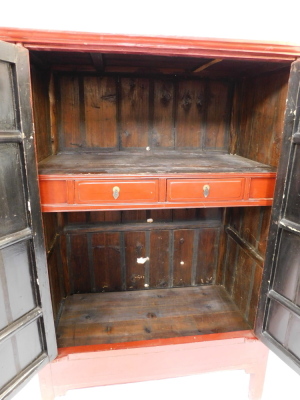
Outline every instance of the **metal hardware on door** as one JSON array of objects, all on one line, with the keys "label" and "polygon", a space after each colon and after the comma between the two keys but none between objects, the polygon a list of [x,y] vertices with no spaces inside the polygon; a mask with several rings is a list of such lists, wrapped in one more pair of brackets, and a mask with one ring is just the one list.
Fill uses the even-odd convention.
[{"label": "metal hardware on door", "polygon": [[208,185],[204,185],[203,188],[203,193],[205,198],[209,196],[210,188],[211,187],[207,184]]},{"label": "metal hardware on door", "polygon": [[113,190],[113,197],[114,199],[118,199],[118,198],[120,194],[120,188],[118,186],[114,186],[112,190]]}]

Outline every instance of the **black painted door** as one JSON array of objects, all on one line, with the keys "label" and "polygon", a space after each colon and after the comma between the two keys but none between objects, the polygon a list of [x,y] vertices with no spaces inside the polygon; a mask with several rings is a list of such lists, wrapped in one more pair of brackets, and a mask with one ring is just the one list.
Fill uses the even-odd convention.
[{"label": "black painted door", "polygon": [[55,357],[57,352],[51,305],[41,218],[33,135],[28,51],[20,46],[0,42],[0,399],[7,399],[13,396],[18,388],[20,388],[33,373]]},{"label": "black painted door", "polygon": [[300,373],[300,95],[299,91],[300,79],[300,60],[292,64],[289,84],[288,97],[285,119],[282,153],[278,173],[267,253],[257,322],[256,333],[263,342],[268,346],[291,366]]}]

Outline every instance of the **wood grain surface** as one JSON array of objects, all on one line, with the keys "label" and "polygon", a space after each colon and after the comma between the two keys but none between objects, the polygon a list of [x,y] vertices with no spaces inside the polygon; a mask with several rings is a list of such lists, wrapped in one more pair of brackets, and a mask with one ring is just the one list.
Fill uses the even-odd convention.
[{"label": "wood grain surface", "polygon": [[66,300],[58,328],[58,347],[66,347],[107,343],[115,343],[163,338],[186,336],[234,331],[247,330],[248,326],[235,305],[230,299],[225,290],[219,286],[203,286],[196,288],[162,289],[145,291],[112,293],[84,294],[69,296]]}]

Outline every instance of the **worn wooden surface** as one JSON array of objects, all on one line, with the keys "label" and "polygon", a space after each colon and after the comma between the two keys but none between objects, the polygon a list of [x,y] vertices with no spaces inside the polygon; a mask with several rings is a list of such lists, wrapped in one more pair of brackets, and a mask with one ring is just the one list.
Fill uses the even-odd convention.
[{"label": "worn wooden surface", "polygon": [[186,173],[239,172],[267,173],[275,171],[275,169],[267,165],[245,158],[239,156],[220,153],[185,152],[167,151],[160,153],[143,150],[145,151],[131,153],[125,152],[91,154],[85,153],[79,154],[69,154],[63,153],[51,156],[39,163],[39,174],[43,175],[82,174],[86,173],[109,174],[153,174]]},{"label": "worn wooden surface", "polygon": [[161,55],[188,56],[216,58],[254,59],[259,60],[288,60],[293,61],[300,53],[299,46],[283,43],[273,42],[255,41],[235,39],[226,39],[206,38],[162,37],[112,34],[57,31],[52,31],[11,28],[2,28],[0,31],[0,40],[17,43],[23,43],[25,47],[36,50],[77,51],[84,52],[88,51],[104,53],[115,53],[144,54]]},{"label": "worn wooden surface", "polygon": [[226,151],[228,147],[232,84],[228,80],[220,81],[176,78],[172,77],[161,78],[116,76],[100,76],[92,74],[70,73],[60,73],[55,75],[56,86],[57,123],[59,139],[59,151],[95,151],[103,149],[110,150],[144,148],[162,149],[166,148],[173,149],[184,148],[221,150]]},{"label": "worn wooden surface", "polygon": [[267,240],[267,236],[269,220],[269,212],[268,207],[263,207],[259,208],[248,208],[231,210],[229,213],[228,224],[229,228],[234,234],[228,236],[226,247],[226,255],[223,266],[223,281],[227,290],[233,297],[236,302],[241,308],[243,314],[251,326],[254,324],[262,275],[264,256]]},{"label": "worn wooden surface", "polygon": [[236,86],[236,94],[233,106],[232,132],[236,137],[236,142],[233,140],[233,146],[230,151],[243,157],[249,158],[253,160],[277,167],[281,146],[285,105],[286,107],[287,86],[289,73],[288,69],[283,71],[264,75],[255,78],[242,80]]},{"label": "worn wooden surface", "polygon": [[33,106],[33,114],[34,120],[36,148],[37,152],[38,160],[39,161],[44,159],[52,154],[50,111],[49,92],[50,72],[39,68],[31,67],[31,79]]},{"label": "worn wooden surface", "polygon": [[58,337],[58,346],[62,347],[131,341],[184,336],[233,331],[248,329],[248,325],[244,320],[235,304],[231,301],[224,288],[217,286],[205,286],[196,288],[188,288],[155,290],[132,292],[89,294],[70,295],[66,300],[57,331]]},{"label": "worn wooden surface", "polygon": [[[281,61],[273,62],[260,60],[254,63],[250,60],[243,60],[223,59],[217,63],[210,63],[216,59],[197,57],[186,57],[158,56],[154,57],[150,55],[116,54],[103,53],[73,52],[72,51],[64,52],[50,51],[52,52],[31,51],[33,62],[58,71],[67,71],[98,72],[110,74],[124,73],[143,76],[147,75],[156,76],[176,75],[177,76],[223,78],[236,78],[254,76],[288,67],[291,63],[287,61]],[[200,72],[196,70],[205,66]]]},{"label": "worn wooden surface", "polygon": [[[288,71],[284,70],[269,74],[265,74],[254,78],[248,78],[237,83],[233,104],[233,111],[231,125],[231,151],[241,156],[277,167],[281,145],[283,127],[285,103],[287,91]],[[231,235],[227,240],[225,261],[223,265],[223,283],[238,305],[252,327],[255,320],[262,275],[263,264],[266,248],[271,210],[269,206],[259,208],[228,209],[228,228],[236,232],[237,236]],[[255,188],[250,189],[250,196],[257,194],[266,186],[264,180],[259,180]]]},{"label": "worn wooden surface", "polygon": [[47,256],[48,273],[50,285],[52,305],[54,317],[54,320],[57,320],[61,303],[66,294],[64,286],[63,268],[63,264],[61,256],[61,252],[60,233],[62,221],[61,220],[61,215],[56,213],[43,213],[43,223]]},{"label": "worn wooden surface", "polygon": [[[122,223],[74,224],[65,227],[66,243],[66,260],[68,275],[67,279],[70,284],[69,294],[91,292],[97,292],[192,286],[206,284],[213,284],[215,280],[218,251],[219,232],[221,225],[220,219],[205,220],[202,216],[202,221],[180,221],[174,222],[132,223],[126,222]],[[139,257],[150,257],[143,265],[136,262]]]}]

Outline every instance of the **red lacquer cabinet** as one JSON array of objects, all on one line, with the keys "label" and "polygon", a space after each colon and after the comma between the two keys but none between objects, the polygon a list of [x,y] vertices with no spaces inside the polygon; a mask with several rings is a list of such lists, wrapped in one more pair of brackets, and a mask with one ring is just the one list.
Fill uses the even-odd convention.
[{"label": "red lacquer cabinet", "polygon": [[0,34],[0,142],[1,193],[0,266],[1,270],[0,311],[0,398],[9,398],[39,369],[46,399],[72,388],[166,378],[226,368],[245,368],[252,376],[251,397],[260,397],[266,351],[258,338],[279,354],[295,369],[299,369],[299,286],[300,226],[299,203],[299,63],[296,59],[300,49],[292,46],[254,42],[65,33],[1,29]]}]

